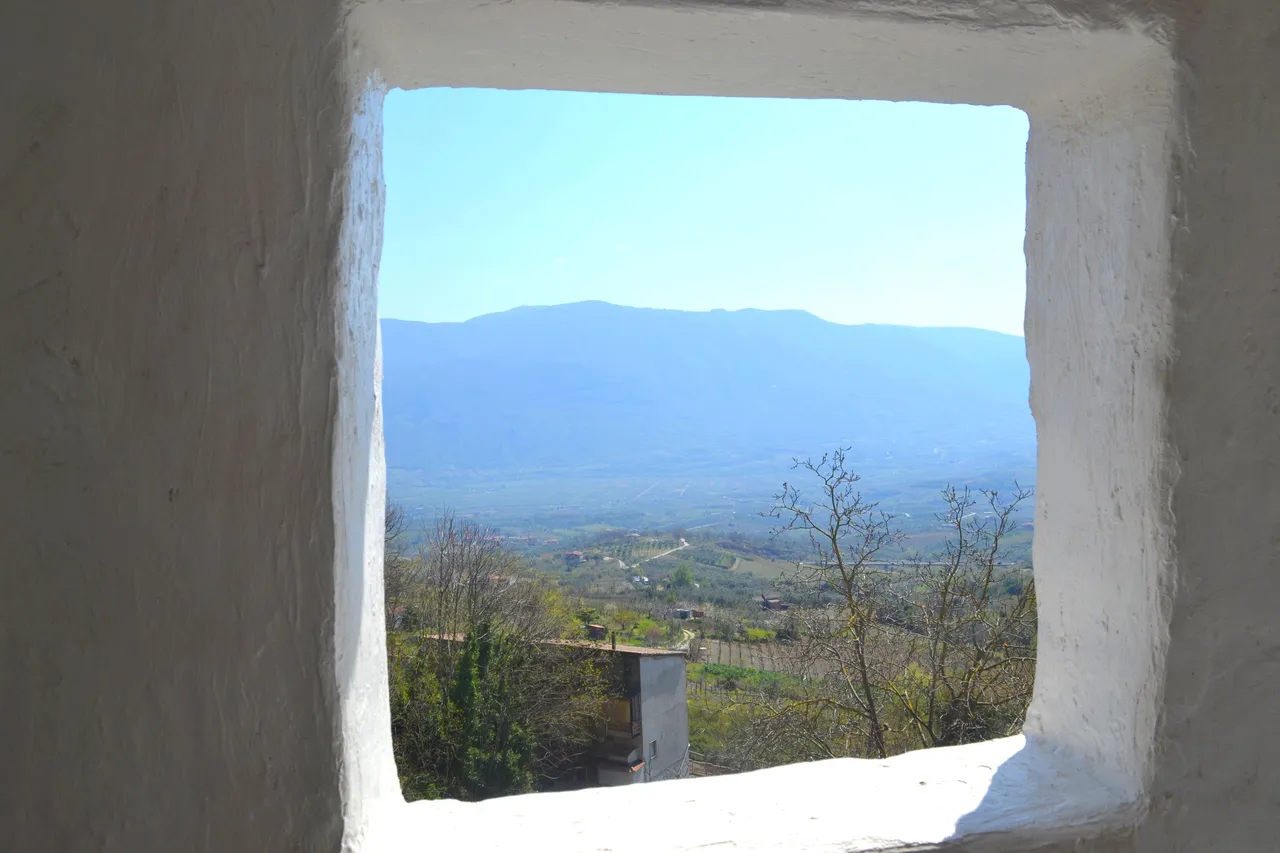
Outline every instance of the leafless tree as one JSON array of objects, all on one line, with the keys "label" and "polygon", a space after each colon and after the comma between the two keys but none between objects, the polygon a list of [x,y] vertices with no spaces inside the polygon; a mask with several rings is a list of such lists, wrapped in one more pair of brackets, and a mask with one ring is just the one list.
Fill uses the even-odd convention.
[{"label": "leafless tree", "polygon": [[924,747],[951,745],[1015,733],[1020,730],[1034,681],[1036,603],[1033,578],[1027,567],[1005,560],[1006,540],[1015,529],[1018,508],[1031,497],[1031,492],[1016,485],[1007,497],[996,491],[947,488],[943,493],[946,509],[935,517],[950,531],[944,552],[930,560],[914,560],[894,590],[908,639],[899,671],[885,685]]},{"label": "leafless tree", "polygon": [[402,620],[412,592],[419,582],[419,565],[405,555],[404,541],[410,525],[409,518],[401,506],[388,502],[385,511],[384,546],[384,604],[387,630],[392,630]]},{"label": "leafless tree", "polygon": [[797,460],[793,468],[812,474],[818,486],[802,489],[785,482],[768,515],[781,521],[777,533],[797,531],[807,534],[813,554],[811,562],[802,562],[782,584],[789,589],[808,592],[811,599],[821,601],[829,592],[836,604],[812,608],[805,620],[805,665],[818,661],[828,664],[822,677],[834,687],[812,703],[837,715],[841,712],[860,728],[870,754],[884,758],[887,753],[881,707],[883,692],[877,689],[872,660],[873,635],[877,629],[877,608],[889,581],[886,572],[874,564],[878,555],[901,542],[901,535],[893,526],[891,517],[875,503],[864,500],[858,488],[861,477],[847,468],[845,449],[839,449],[816,460]]},{"label": "leafless tree", "polygon": [[505,547],[501,539],[487,528],[469,519],[460,519],[451,511],[446,510],[421,532],[415,562],[419,567],[417,627],[445,636],[461,633],[471,626],[488,624],[501,627],[504,632],[533,644],[563,635],[565,614],[558,608],[550,607],[544,594],[546,590],[530,576],[522,560]]},{"label": "leafless tree", "polygon": [[888,514],[863,497],[842,449],[815,460],[796,462],[796,469],[808,475],[802,485],[785,484],[768,515],[781,520],[777,533],[806,533],[813,558],[800,563],[781,583],[804,607],[790,613],[802,638],[790,644],[790,672],[804,679],[802,689],[780,690],[775,687],[734,690],[728,709],[746,721],[733,739],[735,753],[718,759],[741,768],[844,755],[882,757],[909,749],[965,743],[1013,733],[1021,728],[1034,680],[1036,599],[1030,568],[1007,559],[1008,539],[1017,529],[1019,509],[1032,495],[1017,485],[1011,493],[948,487],[942,494],[945,509],[935,517],[949,532],[941,552],[928,557],[901,557],[903,537]]}]

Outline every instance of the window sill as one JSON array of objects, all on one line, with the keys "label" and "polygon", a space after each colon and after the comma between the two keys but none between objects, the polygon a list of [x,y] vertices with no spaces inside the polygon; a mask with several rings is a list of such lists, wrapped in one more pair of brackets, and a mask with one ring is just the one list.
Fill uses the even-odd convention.
[{"label": "window sill", "polygon": [[564,793],[528,795],[471,803],[448,801],[388,805],[373,814],[362,852],[383,853],[433,849],[475,853],[552,845],[560,853],[652,853],[717,848],[739,851],[840,852],[929,848],[945,842],[966,848],[1025,847],[1131,827],[1140,814],[1139,799],[1099,778],[1079,762],[1040,742],[1020,736],[979,744],[910,753],[887,760],[836,759],[733,775]]}]

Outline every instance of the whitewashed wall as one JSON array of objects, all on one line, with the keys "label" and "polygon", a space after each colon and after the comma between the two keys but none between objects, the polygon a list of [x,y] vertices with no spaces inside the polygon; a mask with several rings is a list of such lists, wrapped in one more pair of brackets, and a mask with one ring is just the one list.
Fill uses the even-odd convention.
[{"label": "whitewashed wall", "polygon": [[[446,0],[341,4],[330,0],[52,0],[9,8],[0,49],[0,580],[0,819],[7,849],[23,851],[484,850],[553,837],[558,850],[633,849],[611,829],[640,807],[664,814],[674,849],[732,843],[738,851],[892,849],[948,842],[970,849],[1022,849],[1087,835],[1073,850],[1270,850],[1279,834],[1280,717],[1280,470],[1280,96],[1280,5],[1268,0],[1198,3],[1187,0],[848,0],[770,5]],[[375,572],[380,474],[373,285],[382,216],[377,113],[383,85],[488,85],[622,91],[1014,103],[1029,112],[1027,341],[1040,443],[1036,563],[1042,592],[1041,669],[1026,738],[877,762],[831,762],[743,776],[482,803],[402,805],[390,774]]]}]

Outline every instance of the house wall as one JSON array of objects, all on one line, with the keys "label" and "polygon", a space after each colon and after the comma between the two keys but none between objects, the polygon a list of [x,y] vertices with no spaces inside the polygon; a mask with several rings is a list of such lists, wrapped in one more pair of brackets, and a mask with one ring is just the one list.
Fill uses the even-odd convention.
[{"label": "house wall", "polygon": [[[640,656],[641,706],[643,756],[646,761],[646,779],[655,780],[675,771],[684,759],[689,743],[688,708],[685,657],[678,655]],[[649,743],[658,740],[658,758],[656,762],[649,762],[648,755]]]}]

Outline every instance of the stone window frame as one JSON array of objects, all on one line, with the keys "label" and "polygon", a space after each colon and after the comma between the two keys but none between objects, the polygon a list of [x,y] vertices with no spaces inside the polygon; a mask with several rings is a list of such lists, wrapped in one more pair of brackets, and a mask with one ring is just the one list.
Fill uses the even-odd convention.
[{"label": "stone window frame", "polygon": [[[351,135],[340,267],[338,428],[333,476],[337,524],[335,653],[341,717],[345,850],[496,850],[520,843],[569,851],[684,850],[705,847],[800,851],[1026,847],[1126,830],[1143,818],[1151,780],[1172,593],[1170,500],[1177,470],[1165,435],[1174,286],[1171,246],[1179,202],[1175,177],[1182,154],[1171,54],[1162,21],[1125,17],[1104,2],[1097,17],[1064,15],[1068,3],[999,7],[925,0],[848,0],[844,3],[600,3],[581,0],[519,0],[504,4],[367,0],[347,18]],[[381,104],[387,87],[465,86],[772,97],[822,97],[1014,105],[1029,114],[1026,337],[1039,448],[1035,556],[1040,605],[1038,678],[1023,735],[985,743],[915,752],[885,760],[840,759],[677,783],[498,799],[476,804],[402,802],[391,754],[380,586],[383,467],[375,284],[382,229]],[[661,833],[637,826],[638,815],[661,815]]]}]

